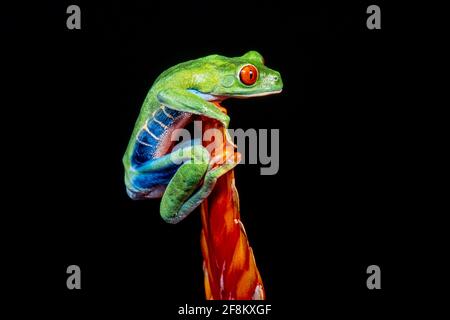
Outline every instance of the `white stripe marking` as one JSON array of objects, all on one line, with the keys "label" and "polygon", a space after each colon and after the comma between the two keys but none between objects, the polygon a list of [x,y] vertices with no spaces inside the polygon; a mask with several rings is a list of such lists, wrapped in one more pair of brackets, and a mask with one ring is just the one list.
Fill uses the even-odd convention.
[{"label": "white stripe marking", "polygon": [[168,129],[168,126],[167,126],[163,123],[155,118],[153,118],[153,122],[154,121],[162,127],[162,128],[167,129]]},{"label": "white stripe marking", "polygon": [[162,109],[163,113],[169,118],[174,120],[175,118],[171,115],[168,113],[167,112],[165,109],[165,107],[163,104]]},{"label": "white stripe marking", "polygon": [[155,139],[159,141],[160,139],[148,129],[147,122],[143,129],[148,133]]},{"label": "white stripe marking", "polygon": [[149,147],[152,145],[145,143],[138,139],[140,138],[137,138],[137,140],[137,141],[142,144]]}]

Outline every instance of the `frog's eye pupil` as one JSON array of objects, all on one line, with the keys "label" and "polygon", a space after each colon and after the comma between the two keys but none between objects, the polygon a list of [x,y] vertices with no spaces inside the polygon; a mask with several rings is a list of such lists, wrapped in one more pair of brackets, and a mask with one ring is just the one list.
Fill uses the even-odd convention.
[{"label": "frog's eye pupil", "polygon": [[252,85],[257,81],[258,75],[258,71],[256,67],[252,65],[249,64],[242,67],[239,73],[240,80],[243,84],[248,85]]}]

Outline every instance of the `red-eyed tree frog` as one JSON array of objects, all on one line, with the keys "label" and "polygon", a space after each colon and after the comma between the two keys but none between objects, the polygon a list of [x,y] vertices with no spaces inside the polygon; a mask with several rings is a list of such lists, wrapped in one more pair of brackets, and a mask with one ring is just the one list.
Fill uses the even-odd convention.
[{"label": "red-eyed tree frog", "polygon": [[200,141],[192,141],[172,150],[174,143],[170,137],[175,129],[184,127],[193,119],[194,114],[218,120],[227,129],[231,119],[214,104],[228,98],[248,98],[273,94],[281,92],[283,85],[280,73],[265,66],[262,56],[257,51],[250,51],[240,57],[228,57],[217,55],[212,55],[178,64],[164,71],[156,80],[145,98],[123,159],[125,171],[125,184],[128,195],[133,199],[162,198],[160,208],[161,217],[168,223],[177,223],[183,219],[198,206],[211,192],[218,178],[236,165],[234,161],[227,161],[219,166],[213,166],[210,154]]}]

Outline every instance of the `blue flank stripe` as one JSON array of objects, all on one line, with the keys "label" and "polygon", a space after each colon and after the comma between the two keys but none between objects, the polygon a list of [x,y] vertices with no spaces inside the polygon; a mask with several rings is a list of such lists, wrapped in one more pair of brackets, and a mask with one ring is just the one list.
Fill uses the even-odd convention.
[{"label": "blue flank stripe", "polygon": [[[133,155],[131,161],[133,165],[137,165],[145,163],[150,160],[154,158],[155,153],[160,142],[156,139],[143,128],[137,135],[137,140],[135,144]],[[175,119],[173,119],[167,116],[161,108],[155,113],[154,118],[147,122],[147,127],[150,132],[155,136],[159,138],[165,133],[166,129],[154,120],[155,119],[157,120],[167,127],[171,127],[176,118],[177,118],[184,113],[165,107],[165,112]],[[139,141],[144,142],[140,143]],[[148,144],[144,145],[143,143]]]},{"label": "blue flank stripe", "polygon": [[[144,193],[145,194],[148,190],[160,185],[167,185],[170,181],[170,180],[181,165],[172,163],[160,170],[136,175],[132,178],[132,182],[133,186],[136,190],[132,192]],[[160,141],[156,139],[144,129],[142,129],[137,136],[138,141],[136,141],[133,154],[131,161],[132,165],[138,165],[149,162],[153,160]],[[173,118],[168,117],[161,108],[155,113],[154,118],[153,118],[147,122],[147,127],[150,132],[159,139],[160,139],[166,130],[163,126],[170,128],[178,117],[184,113],[180,112],[165,107],[165,112]],[[158,120],[160,123],[157,122],[154,119]],[[164,126],[160,124],[161,122]]]}]

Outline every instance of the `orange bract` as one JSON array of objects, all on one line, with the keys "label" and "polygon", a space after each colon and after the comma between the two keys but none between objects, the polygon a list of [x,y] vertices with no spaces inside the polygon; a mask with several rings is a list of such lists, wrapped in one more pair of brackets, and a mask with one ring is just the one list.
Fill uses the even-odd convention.
[{"label": "orange bract", "polygon": [[[263,283],[254,258],[253,252],[248,242],[244,227],[240,219],[239,204],[239,197],[235,186],[233,169],[219,178],[211,194],[201,205],[202,228],[201,241],[202,252],[204,260],[203,264],[206,299],[225,300],[237,299],[235,300],[265,299]],[[224,130],[217,121],[202,117],[204,130],[215,127]],[[213,150],[220,150],[219,147],[227,145],[225,139],[222,141],[214,141],[218,146]]]}]

